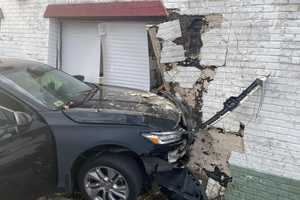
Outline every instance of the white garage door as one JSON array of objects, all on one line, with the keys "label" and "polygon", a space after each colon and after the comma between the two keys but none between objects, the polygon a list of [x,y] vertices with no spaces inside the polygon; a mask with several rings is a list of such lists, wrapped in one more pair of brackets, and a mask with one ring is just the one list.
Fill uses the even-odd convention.
[{"label": "white garage door", "polygon": [[[97,82],[100,75],[100,58],[101,58],[104,66],[103,73],[104,84],[110,85],[127,87],[145,90],[150,90],[150,74],[147,33],[144,22],[112,22],[108,23],[90,22],[67,21],[63,23],[62,46],[62,70],[73,75],[84,75],[87,81],[93,82]],[[103,48],[102,57],[100,52],[101,48],[101,35],[106,34],[102,38],[102,50]]]},{"label": "white garage door", "polygon": [[104,45],[104,62],[105,66],[104,71],[104,79],[105,83],[111,85],[115,85],[146,90],[150,90],[150,78],[149,55],[147,34],[146,32],[145,23],[139,22],[117,22],[113,23],[108,23],[106,26],[106,35]]},{"label": "white garage door", "polygon": [[92,22],[84,22],[68,21],[63,23],[62,34],[62,70],[72,75],[84,75],[86,81],[93,82],[97,82],[99,77],[100,69],[100,38],[98,32],[98,23]]}]

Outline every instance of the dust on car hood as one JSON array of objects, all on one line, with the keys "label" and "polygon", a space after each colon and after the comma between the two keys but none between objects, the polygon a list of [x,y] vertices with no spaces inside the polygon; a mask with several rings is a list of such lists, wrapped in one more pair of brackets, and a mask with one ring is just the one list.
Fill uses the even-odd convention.
[{"label": "dust on car hood", "polygon": [[142,125],[150,126],[158,128],[176,128],[181,119],[181,111],[170,101],[163,97],[161,97],[155,94],[143,91],[130,89],[126,88],[106,86],[100,86],[98,92],[89,100],[77,107],[64,111],[70,118],[77,122],[85,123],[108,123],[119,124]]}]

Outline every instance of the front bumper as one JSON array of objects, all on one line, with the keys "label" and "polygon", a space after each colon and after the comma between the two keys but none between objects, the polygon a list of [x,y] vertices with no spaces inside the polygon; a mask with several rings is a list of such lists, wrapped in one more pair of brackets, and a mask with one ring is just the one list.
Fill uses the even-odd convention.
[{"label": "front bumper", "polygon": [[162,193],[167,196],[169,200],[207,200],[207,197],[199,181],[192,174],[183,164],[180,159],[177,163],[172,164],[164,160],[160,159],[156,157],[144,157],[143,160],[146,171],[152,182],[154,182],[159,185]]},{"label": "front bumper", "polygon": [[174,168],[173,170],[159,173],[157,174],[156,179],[157,183],[160,185],[161,189],[162,192],[167,196],[169,200],[206,200],[208,199],[206,195],[204,190],[199,182],[190,172],[187,168]]},{"label": "front bumper", "polygon": [[191,147],[194,141],[194,137],[193,134],[186,134],[182,141],[174,144],[164,146],[157,149],[153,151],[150,155],[142,157],[146,172],[151,182],[156,182],[160,186],[161,192],[165,194],[170,200],[207,200],[206,195],[199,182],[189,171],[186,166],[189,160],[190,155]]},{"label": "front bumper", "polygon": [[[148,157],[159,158],[174,164],[179,163],[177,162],[184,164],[189,160],[191,149],[191,147],[194,142],[194,133],[188,132],[187,132],[182,136],[182,140],[178,141],[178,142],[166,145],[158,145],[149,153]],[[184,163],[181,162],[185,161],[184,162]]]}]

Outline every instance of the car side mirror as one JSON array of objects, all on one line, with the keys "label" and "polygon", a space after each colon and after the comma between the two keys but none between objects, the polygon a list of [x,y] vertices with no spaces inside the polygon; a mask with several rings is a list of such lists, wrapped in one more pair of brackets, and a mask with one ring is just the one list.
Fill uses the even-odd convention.
[{"label": "car side mirror", "polygon": [[31,116],[29,114],[22,112],[14,112],[15,120],[16,120],[16,124],[19,130],[22,131],[27,130],[31,125],[33,120]]},{"label": "car side mirror", "polygon": [[80,81],[84,82],[85,78],[84,76],[80,75],[74,75],[73,77]]}]

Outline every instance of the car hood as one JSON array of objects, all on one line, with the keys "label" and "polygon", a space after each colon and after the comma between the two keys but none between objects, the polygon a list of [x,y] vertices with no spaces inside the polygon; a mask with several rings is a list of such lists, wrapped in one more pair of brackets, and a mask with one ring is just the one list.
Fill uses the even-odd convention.
[{"label": "car hood", "polygon": [[159,129],[176,129],[181,119],[181,111],[170,101],[163,97],[161,97],[155,94],[143,91],[130,89],[126,88],[106,86],[99,86],[99,90],[91,99],[80,105],[64,111],[67,116],[78,123],[97,123],[137,125],[146,126]]}]

